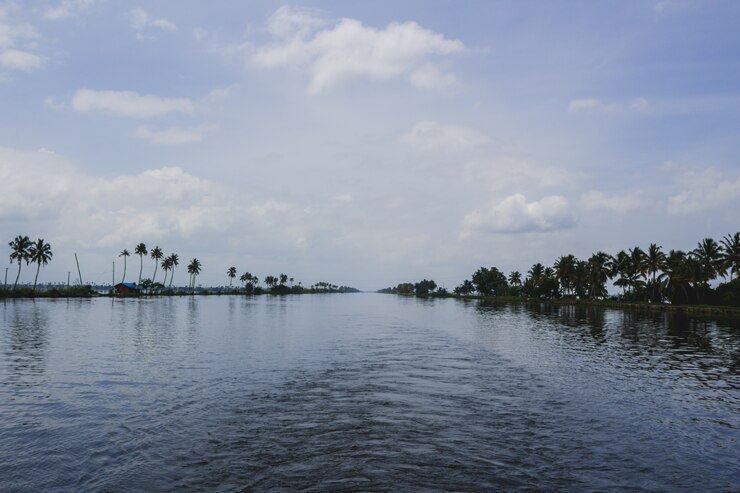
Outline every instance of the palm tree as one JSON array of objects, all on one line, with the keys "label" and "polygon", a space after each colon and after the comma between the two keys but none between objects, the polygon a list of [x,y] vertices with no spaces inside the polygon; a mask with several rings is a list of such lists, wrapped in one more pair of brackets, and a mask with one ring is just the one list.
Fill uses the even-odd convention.
[{"label": "palm tree", "polygon": [[509,276],[508,281],[510,285],[515,286],[521,286],[522,283],[521,274],[519,271],[512,271]]},{"label": "palm tree", "polygon": [[654,284],[656,280],[656,272],[664,270],[666,263],[666,255],[661,251],[661,247],[656,245],[655,243],[651,243],[644,258],[645,271],[652,274],[652,280]]},{"label": "palm tree", "polygon": [[143,243],[139,243],[135,248],[135,254],[139,255],[140,257],[140,267],[139,282],[139,286],[141,283],[141,277],[143,269],[143,256],[148,254],[147,248],[145,244]]},{"label": "palm tree", "polygon": [[576,259],[570,278],[570,286],[575,292],[576,296],[581,297],[585,296],[590,285],[590,264],[586,261]]},{"label": "palm tree", "polygon": [[279,284],[281,285],[285,285],[288,281],[288,277],[286,274],[282,273],[279,276]]},{"label": "palm tree", "polygon": [[647,272],[646,261],[647,254],[638,246],[629,250],[630,258],[630,266],[631,268],[629,272],[631,284],[636,287],[640,277],[645,277]]},{"label": "palm tree", "polygon": [[15,259],[18,264],[18,273],[13,288],[15,290],[18,282],[21,270],[22,260],[29,264],[29,250],[31,246],[31,241],[28,236],[23,236],[19,235],[12,241],[9,244],[12,250],[10,257],[11,264]]},{"label": "palm tree", "polygon": [[559,257],[556,261],[554,265],[556,275],[564,292],[567,293],[570,289],[572,292],[572,280],[573,272],[575,268],[577,260],[572,253],[568,255]]},{"label": "palm tree", "polygon": [[538,262],[532,266],[528,272],[528,275],[531,280],[533,285],[535,288],[539,286],[543,280],[545,275],[545,269],[543,265]]},{"label": "palm tree", "polygon": [[162,262],[162,267],[165,273],[165,277],[164,279],[163,286],[165,286],[167,281],[167,274],[169,270],[173,268],[172,259],[169,257],[165,257],[163,261]]},{"label": "palm tree", "polygon": [[722,255],[724,262],[724,268],[730,271],[730,279],[732,282],[733,274],[737,277],[740,272],[740,232],[737,232],[733,235],[728,234],[721,240],[722,250]]},{"label": "palm tree", "polygon": [[666,258],[665,275],[665,280],[663,281],[664,289],[668,299],[673,303],[689,301],[689,292],[691,287],[692,273],[687,261],[688,257],[684,252],[679,250],[671,250]]},{"label": "palm tree", "polygon": [[164,255],[162,250],[159,246],[155,246],[150,252],[150,257],[155,260],[155,269],[152,278],[153,283],[156,282],[156,277],[157,269],[159,262],[163,257]]},{"label": "palm tree", "polygon": [[169,288],[170,286],[171,288],[173,282],[174,272],[175,268],[179,265],[179,258],[178,254],[174,253],[173,253],[168,257],[170,261],[170,267],[172,271],[170,278]]},{"label": "palm tree", "polygon": [[29,250],[29,258],[30,262],[37,263],[37,271],[34,282],[33,290],[35,291],[40,268],[42,265],[47,265],[53,255],[50,245],[42,239],[38,239],[36,243],[32,245]]},{"label": "palm tree", "polygon": [[705,282],[715,278],[717,275],[726,276],[725,263],[720,246],[713,238],[706,238],[697,244],[697,248],[692,251],[691,255],[695,257],[700,263],[704,271]]},{"label": "palm tree", "polygon": [[625,288],[630,285],[629,277],[629,273],[631,269],[631,257],[622,249],[616,256],[612,257],[609,266],[610,277],[620,277],[613,284],[620,287],[623,289],[623,296],[625,293]]},{"label": "palm tree", "polygon": [[130,252],[126,249],[124,249],[119,255],[119,257],[123,256],[124,260],[124,266],[123,275],[121,283],[125,282],[126,268],[127,264],[126,260],[129,255],[130,257]]},{"label": "palm tree", "polygon": [[[655,243],[651,243],[643,259],[645,273],[652,274],[652,280],[648,282],[648,289],[651,301],[662,301],[662,295],[661,291],[662,283],[660,282],[664,276],[663,272],[666,267],[666,255],[661,251],[661,247],[656,245]],[[659,276],[656,273],[661,272]]]},{"label": "palm tree", "polygon": [[193,258],[187,268],[187,269],[191,276],[191,286],[194,295],[195,287],[195,280],[197,276],[201,270],[201,263],[197,258]]},{"label": "palm tree", "polygon": [[608,292],[606,288],[606,284],[610,277],[610,266],[613,259],[610,255],[602,251],[598,251],[591,256],[588,261],[588,293],[591,298],[597,298],[606,296]]},{"label": "palm tree", "polygon": [[230,287],[232,287],[232,284],[233,280],[236,276],[237,271],[236,268],[236,267],[231,266],[233,267],[229,267],[227,271],[227,274],[230,279]]}]

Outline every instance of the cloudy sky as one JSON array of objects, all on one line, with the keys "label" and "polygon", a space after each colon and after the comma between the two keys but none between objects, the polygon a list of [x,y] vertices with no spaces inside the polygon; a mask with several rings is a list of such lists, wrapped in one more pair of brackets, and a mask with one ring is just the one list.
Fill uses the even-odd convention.
[{"label": "cloudy sky", "polygon": [[[481,265],[525,272],[535,261],[551,264],[558,255],[571,253],[583,258],[600,249],[609,252],[655,242],[667,248],[691,249],[703,237],[719,238],[740,228],[740,2],[678,0],[591,2],[404,1],[244,2],[58,0],[0,3],[0,226],[4,245],[19,233],[51,242],[55,258],[40,280],[65,280],[78,252],[85,282],[108,282],[118,253],[141,242],[203,262],[202,284],[224,284],[229,265],[261,276],[284,272],[307,284],[322,280],[369,289],[427,277],[451,288]],[[129,271],[138,276],[138,258],[129,258]],[[187,279],[182,265],[174,281]],[[32,282],[32,268],[21,279]],[[145,278],[154,265],[145,263]]]}]

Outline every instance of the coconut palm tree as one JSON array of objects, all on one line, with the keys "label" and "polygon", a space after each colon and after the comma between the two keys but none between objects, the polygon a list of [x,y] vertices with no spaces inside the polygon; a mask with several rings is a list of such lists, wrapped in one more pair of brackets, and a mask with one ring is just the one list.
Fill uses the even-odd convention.
[{"label": "coconut palm tree", "polygon": [[521,286],[522,283],[521,274],[519,271],[512,271],[509,276],[508,281],[510,285],[515,286]]},{"label": "coconut palm tree", "polygon": [[194,295],[195,287],[195,281],[197,276],[201,271],[201,263],[197,258],[193,258],[190,263],[187,267],[187,269],[191,276],[191,286]]},{"label": "coconut palm tree", "polygon": [[652,280],[655,284],[657,272],[661,271],[665,268],[666,258],[665,254],[661,251],[661,247],[656,245],[655,243],[651,243],[644,258],[644,267],[646,272],[652,275]]},{"label": "coconut palm tree", "polygon": [[631,267],[631,260],[630,255],[623,250],[621,250],[612,258],[609,264],[609,269],[610,277],[619,277],[615,282],[614,280],[614,285],[621,287],[624,295],[626,289],[630,284],[629,280]]},{"label": "coconut palm tree", "polygon": [[29,261],[37,264],[37,271],[34,282],[33,290],[35,291],[40,268],[43,265],[47,265],[53,255],[50,245],[42,239],[38,239],[36,243],[32,244],[29,250]]},{"label": "coconut palm tree", "polygon": [[288,277],[286,274],[282,273],[279,276],[279,284],[281,285],[285,285],[288,281]]},{"label": "coconut palm tree", "polygon": [[720,275],[724,277],[726,275],[725,262],[720,245],[713,238],[706,238],[697,244],[697,248],[692,251],[691,255],[695,257],[700,263],[704,271],[705,283]]},{"label": "coconut palm tree", "polygon": [[19,235],[12,241],[9,244],[12,250],[10,257],[10,262],[17,261],[18,265],[18,273],[13,288],[15,291],[20,275],[22,262],[24,261],[29,264],[31,241],[28,236],[23,236]]},{"label": "coconut palm tree", "polygon": [[232,284],[233,280],[236,276],[237,271],[236,267],[232,267],[234,266],[230,267],[229,267],[227,271],[227,274],[230,279],[230,287],[232,287]]},{"label": "coconut palm tree", "polygon": [[157,269],[159,262],[163,257],[164,255],[162,250],[159,246],[155,246],[150,252],[150,256],[155,262],[155,269],[152,278],[153,283],[157,282],[156,281],[156,277]]},{"label": "coconut palm tree", "polygon": [[140,243],[135,247],[135,251],[134,253],[140,256],[140,268],[139,281],[138,283],[140,286],[141,282],[141,277],[143,269],[143,256],[147,255],[148,253],[146,245],[144,243]]},{"label": "coconut palm tree", "polygon": [[170,280],[169,287],[171,287],[173,281],[175,268],[179,265],[179,258],[178,254],[174,253],[173,253],[168,257],[170,261],[170,267],[172,271],[171,275],[170,276]]},{"label": "coconut palm tree", "polygon": [[130,252],[126,249],[124,249],[119,255],[119,257],[123,257],[124,259],[124,267],[122,279],[121,283],[124,283],[125,281],[126,270],[127,264],[126,260],[129,255],[130,257]]},{"label": "coconut palm tree", "polygon": [[539,286],[543,280],[545,276],[545,269],[543,265],[538,262],[532,266],[528,272],[529,279],[531,279],[532,283],[535,288]]},{"label": "coconut palm tree", "polygon": [[161,264],[163,269],[165,273],[165,277],[163,282],[163,286],[165,286],[167,281],[167,275],[169,270],[173,268],[172,259],[168,256],[169,257],[165,257]]},{"label": "coconut palm tree", "polygon": [[688,257],[683,251],[677,250],[671,250],[666,258],[665,274],[665,278],[663,282],[665,294],[672,303],[683,302],[688,302],[690,297],[692,274],[687,262]]},{"label": "coconut palm tree", "polygon": [[731,280],[733,279],[733,275],[737,276],[740,272],[740,232],[737,232],[733,235],[728,234],[721,240],[722,250],[722,255],[725,269],[729,270]]},{"label": "coconut palm tree", "polygon": [[571,254],[559,257],[554,264],[555,273],[558,280],[565,294],[570,290],[572,292],[573,285],[572,278],[577,260],[574,255]]},{"label": "coconut palm tree", "polygon": [[588,293],[591,298],[598,298],[606,296],[608,292],[605,285],[610,278],[610,268],[612,257],[603,251],[598,251],[591,256],[588,261]]}]

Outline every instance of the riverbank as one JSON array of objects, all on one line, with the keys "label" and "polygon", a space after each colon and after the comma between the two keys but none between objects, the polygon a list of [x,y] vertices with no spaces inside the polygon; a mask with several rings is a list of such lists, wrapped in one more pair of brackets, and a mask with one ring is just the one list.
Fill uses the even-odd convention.
[{"label": "riverbank", "polygon": [[486,296],[449,294],[434,294],[430,297],[462,299],[467,300],[476,300],[510,302],[537,304],[545,303],[553,305],[571,305],[587,307],[616,308],[621,309],[647,311],[660,311],[676,313],[684,313],[688,315],[709,315],[736,318],[740,318],[740,307],[709,305],[679,305],[659,303],[635,302],[628,302],[610,299],[602,300],[589,300],[570,298],[539,299],[505,296]]},{"label": "riverbank", "polygon": [[31,288],[5,289],[0,289],[0,299],[33,299],[78,298],[94,298],[98,297],[109,298],[144,298],[167,297],[196,296],[249,296],[272,295],[307,294],[360,293],[358,289],[346,287],[330,290],[303,288],[295,289],[299,287],[282,289],[278,286],[270,289],[257,288],[250,292],[246,292],[242,290],[228,290],[221,288],[198,288],[194,291],[187,289],[169,289],[158,292],[143,292],[117,293],[97,291],[90,286],[74,287],[33,291]]}]

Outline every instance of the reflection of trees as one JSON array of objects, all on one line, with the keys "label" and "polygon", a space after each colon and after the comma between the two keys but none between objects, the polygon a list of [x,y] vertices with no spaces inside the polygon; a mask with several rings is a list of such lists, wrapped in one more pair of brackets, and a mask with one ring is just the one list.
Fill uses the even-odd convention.
[{"label": "reflection of trees", "polygon": [[481,301],[474,306],[495,327],[497,313],[505,309],[509,314],[522,316],[521,328],[535,331],[557,331],[561,333],[566,344],[577,345],[596,351],[598,345],[603,345],[602,350],[620,354],[627,360],[639,361],[650,366],[656,365],[688,369],[697,367],[732,372],[740,366],[740,322],[736,320],[719,320],[669,311],[627,310],[575,304],[561,304],[545,302],[524,303],[495,301]]},{"label": "reflection of trees", "polygon": [[45,351],[49,344],[48,327],[48,316],[40,303],[25,300],[14,302],[4,309],[11,311],[13,315],[8,322],[9,329],[9,338],[6,352],[8,373],[7,382],[19,387],[34,387],[42,384],[45,373]]}]

